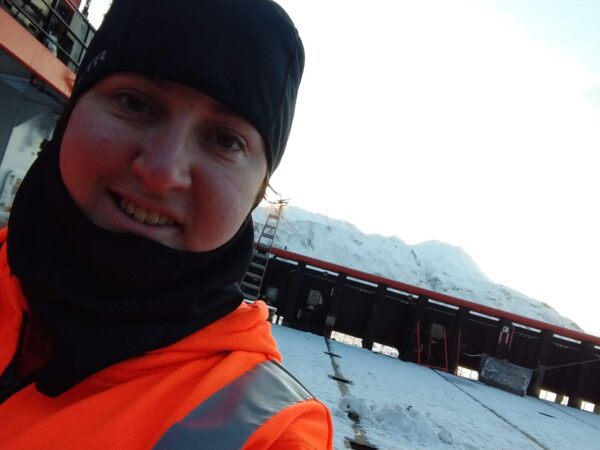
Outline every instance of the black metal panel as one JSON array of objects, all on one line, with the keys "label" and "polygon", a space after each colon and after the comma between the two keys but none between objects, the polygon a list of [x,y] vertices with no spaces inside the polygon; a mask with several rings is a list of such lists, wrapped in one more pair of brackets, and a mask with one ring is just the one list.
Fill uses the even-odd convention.
[{"label": "black metal panel", "polygon": [[363,337],[367,329],[368,322],[375,297],[374,290],[356,287],[354,282],[344,287],[343,302],[343,308],[339,308],[336,312],[336,320],[334,328],[337,331],[354,336]]},{"label": "black metal panel", "polygon": [[545,372],[542,388],[560,394],[564,394],[571,397],[574,393],[570,387],[576,379],[576,366],[570,366],[554,368],[552,367],[561,366],[573,363],[578,362],[580,351],[579,344],[559,339],[555,339],[552,343],[547,362],[546,367],[551,368]]},{"label": "black metal panel", "polygon": [[407,296],[402,297],[388,293],[384,298],[373,317],[375,323],[374,327],[373,340],[382,344],[397,348],[401,347],[401,341],[405,330],[410,328],[411,323],[411,319],[414,314],[415,304],[414,299]]},{"label": "black metal panel", "polygon": [[[596,403],[596,404],[600,403],[600,351],[595,348],[590,358],[586,358],[586,364],[580,366],[585,372],[584,379],[580,386],[580,394],[581,398],[589,402]],[[592,360],[594,362],[587,362]]]},{"label": "black metal panel", "polygon": [[538,363],[536,355],[539,350],[541,337],[540,333],[535,333],[528,330],[518,329],[513,332],[508,353],[506,358],[512,363],[530,369],[535,369]]},{"label": "black metal panel", "polygon": [[[300,288],[296,319],[300,323],[302,328],[315,333],[323,334],[325,327],[325,320],[330,307],[332,290],[334,286],[335,280],[320,273],[308,270],[304,278],[304,282]],[[309,302],[309,295],[311,291],[318,292],[322,300],[322,304],[314,305]]]},{"label": "black metal panel", "polygon": [[296,264],[278,259],[273,258],[269,261],[263,284],[265,286],[264,290],[266,291],[269,286],[277,289],[277,297],[271,300],[270,304],[276,307],[279,314],[283,314],[286,305],[290,295],[291,280],[294,272],[298,267]]},{"label": "black metal panel", "polygon": [[479,367],[481,357],[484,353],[491,354],[495,349],[495,345],[497,337],[497,322],[483,317],[468,315],[465,324],[461,330],[460,348],[460,352],[457,365],[473,370],[477,371]]}]

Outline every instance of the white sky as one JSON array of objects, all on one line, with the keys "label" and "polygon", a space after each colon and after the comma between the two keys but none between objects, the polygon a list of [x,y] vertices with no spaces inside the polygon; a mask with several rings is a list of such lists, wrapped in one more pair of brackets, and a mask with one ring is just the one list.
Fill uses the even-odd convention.
[{"label": "white sky", "polygon": [[[600,250],[598,199],[600,184],[595,155],[600,143],[600,3],[595,1],[543,0],[467,1],[361,0],[279,0],[298,26],[306,49],[306,67],[294,126],[285,157],[271,184],[296,206],[352,222],[365,232],[397,236],[410,244],[436,239],[464,248],[491,279],[549,304],[593,334],[600,334],[596,263]],[[97,21],[107,1],[91,0],[92,21]]]}]

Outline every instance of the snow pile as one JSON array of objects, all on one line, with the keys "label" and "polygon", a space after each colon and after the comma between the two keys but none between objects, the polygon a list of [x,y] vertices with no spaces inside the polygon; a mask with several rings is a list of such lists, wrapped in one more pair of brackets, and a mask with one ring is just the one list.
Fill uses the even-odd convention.
[{"label": "snow pile", "polygon": [[[276,247],[413,285],[564,327],[581,330],[574,322],[560,315],[550,306],[507,287],[492,282],[477,266],[470,256],[460,248],[439,241],[431,241],[411,246],[394,236],[366,235],[350,223],[307,211],[297,207],[287,206],[284,211],[275,240]],[[255,222],[257,235],[261,230],[268,212],[267,208],[257,208],[253,215]]]},{"label": "snow pile", "polygon": [[429,418],[411,405],[390,404],[378,405],[373,401],[357,398],[351,395],[346,395],[340,400],[339,409],[347,414],[351,418],[356,418],[363,428],[368,429],[371,435],[377,435],[379,430],[385,431],[387,436],[391,436],[395,442],[403,441],[422,445],[426,448],[431,448],[441,444],[453,444],[452,434],[446,429],[442,427],[437,431]]}]

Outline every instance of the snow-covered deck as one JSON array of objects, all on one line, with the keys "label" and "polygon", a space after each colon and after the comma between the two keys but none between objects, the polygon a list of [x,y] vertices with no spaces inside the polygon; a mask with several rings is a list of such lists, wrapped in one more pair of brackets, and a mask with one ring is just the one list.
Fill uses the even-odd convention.
[{"label": "snow-covered deck", "polygon": [[[332,412],[335,429],[335,450],[349,449],[344,439],[365,439],[368,444],[381,450],[418,449],[574,449],[583,450],[600,448],[600,416],[530,397],[521,397],[463,378],[430,369],[331,340],[328,346],[324,338],[274,324],[273,331],[284,357],[284,363],[314,394],[328,405]],[[335,381],[329,375],[349,379],[352,384]]]}]

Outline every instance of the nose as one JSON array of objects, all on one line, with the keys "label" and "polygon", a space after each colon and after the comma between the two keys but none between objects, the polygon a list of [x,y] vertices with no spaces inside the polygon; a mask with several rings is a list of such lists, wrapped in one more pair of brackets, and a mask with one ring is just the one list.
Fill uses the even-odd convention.
[{"label": "nose", "polygon": [[131,164],[131,171],[145,186],[151,193],[161,193],[169,191],[182,191],[190,188],[192,180],[188,145],[186,143],[189,137],[187,131],[178,127],[169,127],[158,133],[150,135],[142,142],[138,152],[134,157]]}]

